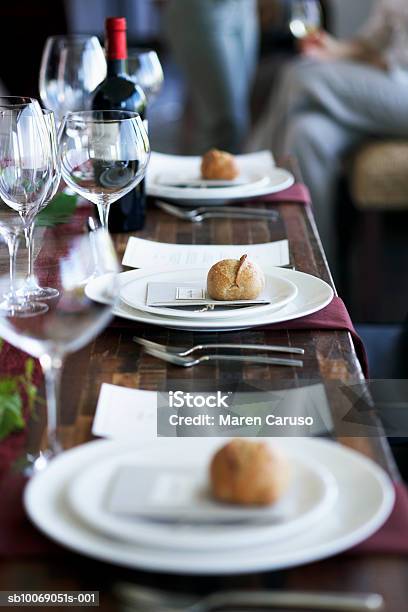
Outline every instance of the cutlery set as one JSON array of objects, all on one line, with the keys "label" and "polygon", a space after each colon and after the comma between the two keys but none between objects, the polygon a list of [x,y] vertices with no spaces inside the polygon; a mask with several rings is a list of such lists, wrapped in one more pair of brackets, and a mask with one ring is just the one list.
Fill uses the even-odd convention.
[{"label": "cutlery set", "polygon": [[[292,347],[264,345],[244,344],[215,343],[197,345],[191,348],[171,347],[150,341],[143,338],[133,337],[133,341],[143,347],[146,353],[159,359],[186,368],[213,361],[250,362],[256,364],[292,367],[303,367],[303,361],[296,359],[268,357],[259,355],[248,355],[220,354],[213,351],[220,349],[226,349],[235,351],[243,350],[272,353],[273,352],[300,355],[304,355],[304,349]],[[189,357],[196,352],[200,352],[205,353],[198,357]]]},{"label": "cutlery set", "polygon": [[120,582],[114,588],[115,595],[126,605],[126,609],[160,612],[209,612],[213,610],[224,609],[248,608],[253,609],[296,609],[313,611],[320,610],[359,612],[379,611],[384,609],[383,599],[379,594],[371,593],[349,593],[270,591],[221,591],[200,599],[193,595],[163,591]]},{"label": "cutlery set", "polygon": [[200,223],[205,220],[210,219],[222,218],[237,219],[262,220],[277,221],[279,217],[278,211],[259,208],[247,208],[236,206],[202,206],[192,209],[185,209],[175,205],[160,200],[156,200],[156,206],[165,212],[178,218],[195,223]]}]

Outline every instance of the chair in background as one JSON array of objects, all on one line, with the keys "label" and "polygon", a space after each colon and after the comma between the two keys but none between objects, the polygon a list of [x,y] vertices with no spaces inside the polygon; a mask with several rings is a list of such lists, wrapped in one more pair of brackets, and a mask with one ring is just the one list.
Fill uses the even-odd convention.
[{"label": "chair in background", "polygon": [[385,140],[369,140],[359,147],[347,161],[344,182],[346,189],[340,190],[339,219],[342,234],[340,258],[343,264],[343,290],[350,296],[351,308],[354,317],[359,321],[382,322],[388,321],[399,322],[405,318],[408,299],[408,290],[399,276],[408,262],[407,252],[408,236],[406,231],[408,220],[408,140],[383,139]]}]

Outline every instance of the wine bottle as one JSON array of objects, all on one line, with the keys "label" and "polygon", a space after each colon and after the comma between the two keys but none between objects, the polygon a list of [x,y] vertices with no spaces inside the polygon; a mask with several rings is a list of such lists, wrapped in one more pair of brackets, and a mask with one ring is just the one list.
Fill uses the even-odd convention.
[{"label": "wine bottle", "polygon": [[[142,89],[127,76],[127,56],[126,19],[122,17],[111,17],[106,19],[105,26],[106,30],[105,47],[107,62],[107,77],[95,90],[92,97],[92,110],[125,110],[138,112],[144,120],[146,108],[146,98]],[[112,205],[109,218],[109,232],[128,232],[142,229],[145,221],[145,210],[146,202],[144,180],[130,192]]]}]

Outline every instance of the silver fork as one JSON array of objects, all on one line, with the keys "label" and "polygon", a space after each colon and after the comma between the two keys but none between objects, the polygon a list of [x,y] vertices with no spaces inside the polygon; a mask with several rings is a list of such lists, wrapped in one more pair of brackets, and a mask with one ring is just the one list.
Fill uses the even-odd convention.
[{"label": "silver fork", "polygon": [[296,592],[284,591],[222,591],[202,598],[189,594],[169,592],[146,588],[132,584],[121,583],[114,586],[115,594],[128,605],[130,609],[157,612],[209,612],[214,609],[240,607],[254,607],[258,609],[262,607],[285,609],[320,610],[359,612],[366,612],[383,610],[384,601],[381,595],[374,593]]},{"label": "silver fork", "polygon": [[182,357],[186,357],[197,351],[202,351],[218,349],[245,350],[252,350],[262,352],[277,352],[282,353],[304,355],[305,351],[301,348],[273,345],[240,344],[222,343],[208,343],[198,344],[190,348],[176,347],[172,347],[139,337],[133,337],[134,342],[148,348],[165,352]]},{"label": "silver fork", "polygon": [[239,355],[207,354],[197,358],[182,357],[176,354],[167,353],[167,352],[145,347],[144,349],[146,353],[157,358],[170,363],[187,368],[204,363],[214,361],[224,361],[245,362],[249,362],[257,364],[285,366],[292,367],[303,367],[303,362],[299,360],[267,357],[246,355],[247,356]]},{"label": "silver fork", "polygon": [[206,219],[214,218],[267,219],[275,221],[279,218],[279,213],[274,210],[270,210],[259,208],[254,208],[248,209],[239,207],[227,206],[220,207],[216,206],[208,207],[201,207],[194,209],[185,209],[160,201],[156,201],[156,205],[161,209],[170,214],[179,218],[193,222],[200,222]]}]

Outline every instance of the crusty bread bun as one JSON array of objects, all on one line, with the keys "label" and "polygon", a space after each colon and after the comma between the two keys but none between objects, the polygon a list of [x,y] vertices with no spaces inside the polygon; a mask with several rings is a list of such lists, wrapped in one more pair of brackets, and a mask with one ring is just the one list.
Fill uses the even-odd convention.
[{"label": "crusty bread bun", "polygon": [[207,292],[210,298],[218,301],[245,300],[256,299],[265,287],[265,278],[263,272],[255,263],[248,260],[247,255],[243,255],[239,260],[229,259],[220,261],[213,265],[209,271],[207,278]]},{"label": "crusty bread bun", "polygon": [[229,153],[215,149],[211,149],[202,157],[201,168],[201,175],[204,180],[232,180],[238,176],[239,172],[234,156]]},{"label": "crusty bread bun", "polygon": [[291,471],[288,459],[278,450],[272,450],[268,444],[264,442],[251,441],[244,439],[234,439],[224,446],[214,455],[210,467],[210,478],[212,494],[218,500],[226,503],[246,505],[269,505],[279,500],[288,488],[291,478]]}]

